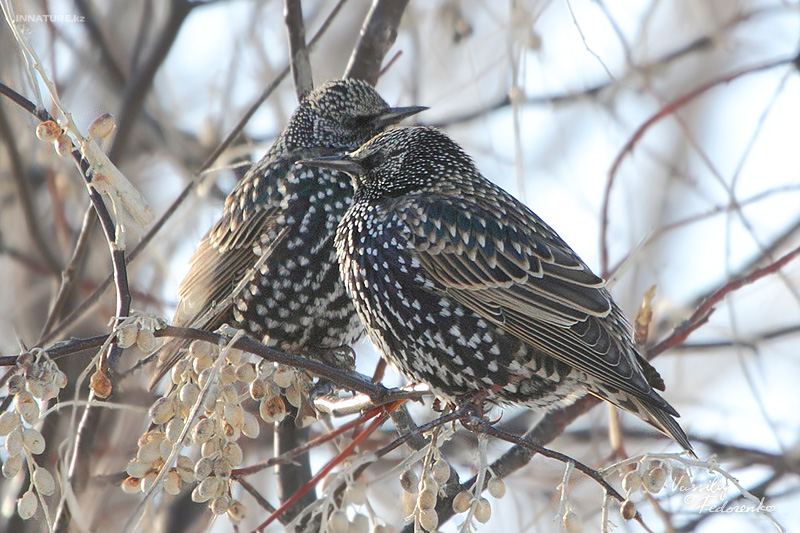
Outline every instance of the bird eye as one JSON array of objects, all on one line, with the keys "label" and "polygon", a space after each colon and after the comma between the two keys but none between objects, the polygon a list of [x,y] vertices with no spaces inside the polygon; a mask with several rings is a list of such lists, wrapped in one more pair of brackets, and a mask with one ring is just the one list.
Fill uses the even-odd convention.
[{"label": "bird eye", "polygon": [[355,130],[360,129],[365,127],[369,124],[373,117],[369,115],[361,115],[357,116],[353,116],[345,117],[342,122],[345,127],[349,129]]},{"label": "bird eye", "polygon": [[371,154],[370,154],[363,159],[360,164],[363,168],[367,170],[371,170],[376,168],[380,166],[383,162],[385,158],[383,152],[377,151]]}]

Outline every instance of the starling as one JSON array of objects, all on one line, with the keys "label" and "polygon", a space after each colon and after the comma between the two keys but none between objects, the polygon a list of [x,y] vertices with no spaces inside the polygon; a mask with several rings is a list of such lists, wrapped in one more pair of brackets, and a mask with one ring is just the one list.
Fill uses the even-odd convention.
[{"label": "starling", "polygon": [[[341,154],[356,148],[389,126],[424,109],[420,107],[390,107],[368,83],[356,80],[335,80],[318,87],[303,100],[267,154],[249,170],[227,198],[221,218],[201,241],[191,261],[190,271],[178,288],[179,302],[173,321],[174,325],[213,330],[226,323],[242,329],[269,346],[291,353],[310,355],[350,345],[361,336],[363,329],[340,280],[333,242],[336,226],[352,200],[353,190],[349,176],[334,170],[294,166],[298,159],[323,155]],[[155,385],[182,355],[181,345],[167,347],[160,355],[160,365],[150,386]]]},{"label": "starling", "polygon": [[601,280],[545,222],[519,201],[481,175],[470,158],[453,140],[434,128],[410,127],[383,132],[352,153],[303,162],[314,167],[340,170],[352,174],[355,191],[354,201],[340,222],[335,241],[342,278],[368,334],[384,358],[413,380],[427,383],[436,394],[453,402],[481,392],[491,402],[516,404],[547,411],[573,402],[588,392],[638,416],[691,452],[691,444],[673,417],[680,416],[653,388],[664,389],[659,374],[638,352],[631,339],[631,327]]}]

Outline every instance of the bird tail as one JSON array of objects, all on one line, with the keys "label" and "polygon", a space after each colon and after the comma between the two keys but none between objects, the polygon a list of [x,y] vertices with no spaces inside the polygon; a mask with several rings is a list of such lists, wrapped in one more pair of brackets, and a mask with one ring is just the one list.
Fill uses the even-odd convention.
[{"label": "bird tail", "polygon": [[655,428],[675,441],[686,451],[696,458],[697,457],[690,443],[686,434],[672,415],[667,412],[661,407],[637,398],[629,398],[629,402],[636,406],[637,410],[631,412]]},{"label": "bird tail", "polygon": [[649,395],[643,398],[624,392],[613,393],[600,387],[595,387],[590,392],[594,395],[618,407],[635,415],[659,431],[672,439],[694,457],[697,457],[690,443],[686,434],[674,418],[680,416],[671,405],[652,389]]}]

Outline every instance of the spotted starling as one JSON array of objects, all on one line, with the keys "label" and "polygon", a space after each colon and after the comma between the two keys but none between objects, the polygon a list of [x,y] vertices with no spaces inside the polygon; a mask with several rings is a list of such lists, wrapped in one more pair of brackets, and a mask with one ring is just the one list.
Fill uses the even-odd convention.
[{"label": "spotted starling", "polygon": [[[178,288],[179,302],[172,324],[212,330],[226,323],[242,329],[268,345],[287,352],[306,355],[349,345],[359,338],[363,330],[340,280],[333,242],[336,225],[352,201],[353,190],[348,175],[332,170],[294,166],[298,159],[323,155],[340,154],[356,148],[387,127],[424,109],[420,107],[390,107],[368,83],[355,80],[330,81],[310,93],[301,103],[267,154],[251,168],[227,198],[221,218],[201,241],[191,261],[190,271]],[[163,350],[153,383],[157,383],[182,355],[178,345]]]},{"label": "spotted starling", "polygon": [[679,415],[653,388],[663,389],[663,380],[632,344],[630,325],[602,282],[560,237],[530,209],[480,174],[470,157],[451,139],[434,128],[410,127],[383,132],[352,153],[303,162],[309,166],[340,170],[353,175],[355,199],[338,226],[335,242],[341,274],[367,332],[383,356],[412,379],[428,384],[436,394],[453,402],[482,392],[492,402],[517,404],[546,411],[571,403],[588,392],[637,415],[691,452],[689,440],[674,418]]}]

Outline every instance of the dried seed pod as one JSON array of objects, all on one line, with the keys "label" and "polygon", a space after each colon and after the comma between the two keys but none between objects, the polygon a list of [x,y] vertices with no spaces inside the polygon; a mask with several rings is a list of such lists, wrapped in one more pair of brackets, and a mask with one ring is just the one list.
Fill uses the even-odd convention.
[{"label": "dried seed pod", "polygon": [[236,524],[242,521],[246,518],[247,512],[247,508],[240,501],[234,500],[230,505],[228,509],[227,514],[229,519],[232,523]]},{"label": "dried seed pod", "polygon": [[111,395],[112,389],[112,383],[106,373],[98,370],[94,372],[90,378],[90,388],[95,394],[97,396],[102,399],[107,398]]},{"label": "dried seed pod", "polygon": [[55,373],[54,377],[53,382],[59,389],[65,388],[68,383],[68,379],[66,374],[60,370]]},{"label": "dried seed pod", "polygon": [[431,509],[428,509],[419,511],[418,517],[419,523],[422,528],[430,532],[435,531],[438,526],[438,516],[435,510]]},{"label": "dried seed pod", "polygon": [[117,345],[122,349],[126,349],[132,346],[137,340],[139,329],[137,325],[133,323],[128,323],[119,327],[116,334]]},{"label": "dried seed pod", "polygon": [[189,350],[190,355],[194,358],[201,357],[211,357],[214,353],[214,348],[209,342],[199,340],[195,340],[190,343]]},{"label": "dried seed pod", "polygon": [[491,517],[491,505],[489,501],[484,497],[480,497],[477,501],[474,515],[476,520],[481,523],[487,523]]},{"label": "dried seed pod", "polygon": [[73,145],[71,140],[69,136],[65,133],[61,133],[54,142],[54,147],[56,151],[59,156],[64,157],[68,156],[72,153],[73,149]]},{"label": "dried seed pod", "polygon": [[168,422],[165,429],[165,439],[172,443],[176,443],[179,439],[184,427],[185,421],[179,418],[174,418]]},{"label": "dried seed pod", "polygon": [[487,487],[488,491],[494,498],[499,499],[503,498],[506,492],[506,487],[503,479],[495,477],[491,479],[488,483]]},{"label": "dried seed pod", "polygon": [[178,398],[183,405],[190,407],[194,405],[200,395],[201,390],[199,386],[192,382],[185,382],[181,387],[178,394]]},{"label": "dried seed pod", "polygon": [[18,413],[9,411],[4,411],[0,416],[0,437],[3,437],[7,435],[21,424],[21,420]]},{"label": "dried seed pod", "polygon": [[7,383],[8,392],[11,397],[19,393],[25,389],[25,378],[20,374],[15,374],[10,377]]},{"label": "dried seed pod", "polygon": [[622,488],[626,495],[634,493],[638,491],[642,486],[643,481],[641,475],[638,470],[629,472],[625,475],[622,481]]},{"label": "dried seed pod", "polygon": [[435,508],[437,501],[437,492],[430,488],[426,488],[419,492],[417,500],[417,507],[422,510],[433,509]]},{"label": "dried seed pod", "polygon": [[152,463],[146,463],[141,461],[137,459],[132,459],[128,464],[126,468],[126,473],[130,476],[134,478],[140,479],[144,477],[152,468]]},{"label": "dried seed pod", "polygon": [[35,494],[32,490],[27,490],[17,502],[17,512],[22,520],[28,520],[35,514],[38,507],[38,500]]},{"label": "dried seed pod", "polygon": [[18,454],[9,456],[2,464],[2,473],[5,478],[10,479],[16,476],[21,470],[24,463],[22,455]]},{"label": "dried seed pod", "polygon": [[19,413],[25,422],[31,425],[35,423],[38,420],[40,412],[38,403],[31,394],[26,391],[22,391],[17,394],[14,397],[15,410]]},{"label": "dried seed pod", "polygon": [[265,380],[259,378],[251,382],[249,388],[249,392],[252,399],[258,401],[266,397],[268,390],[268,386]]},{"label": "dried seed pod", "polygon": [[142,492],[147,492],[151,490],[155,483],[157,477],[157,473],[154,469],[145,475],[142,479],[140,485]]},{"label": "dried seed pod", "polygon": [[460,514],[468,511],[472,505],[473,497],[471,493],[467,491],[460,491],[455,497],[452,504],[453,509],[456,514]]},{"label": "dried seed pod", "polygon": [[[214,365],[214,361],[210,355],[202,355],[193,359],[192,364],[192,368],[197,374],[201,374],[204,370],[209,369]],[[200,385],[201,387],[204,385]]]},{"label": "dried seed pod", "polygon": [[40,494],[47,496],[54,494],[56,487],[55,481],[50,472],[45,469],[40,467],[36,467],[33,473],[32,478],[33,485]]},{"label": "dried seed pod", "polygon": [[630,500],[626,499],[626,500],[622,502],[620,509],[620,514],[624,520],[629,521],[635,518],[636,514],[636,509],[634,504]]},{"label": "dried seed pod", "polygon": [[107,137],[113,130],[115,126],[115,121],[113,116],[109,113],[105,113],[93,121],[88,128],[88,132],[91,137],[95,139],[99,139]]},{"label": "dried seed pod", "polygon": [[162,397],[157,400],[150,409],[149,413],[152,421],[154,424],[159,425],[166,423],[175,416],[176,410],[174,401],[168,397]]},{"label": "dried seed pod", "polygon": [[60,389],[54,382],[45,383],[40,397],[42,400],[47,401],[57,397]]},{"label": "dried seed pod", "polygon": [[241,428],[244,422],[244,409],[240,405],[234,404],[226,403],[224,407],[223,416],[226,422],[227,422],[232,426],[236,428]]},{"label": "dried seed pod", "polygon": [[403,490],[408,493],[415,494],[417,493],[419,484],[419,479],[417,475],[410,470],[405,470],[400,476],[400,483]]},{"label": "dried seed pod", "polygon": [[272,376],[272,379],[275,384],[281,388],[284,389],[288,388],[295,380],[295,374],[294,370],[290,367],[281,365],[275,371]]},{"label": "dried seed pod", "polygon": [[217,430],[217,424],[211,418],[202,418],[197,423],[192,430],[192,438],[196,444],[204,444],[209,441],[213,437]]},{"label": "dried seed pod", "polygon": [[63,129],[54,121],[50,120],[46,120],[37,125],[36,132],[36,137],[45,142],[54,142],[63,133]]},{"label": "dried seed pod", "polygon": [[691,487],[691,481],[686,471],[682,468],[674,468],[671,473],[671,477],[674,485],[680,491],[688,491]]},{"label": "dried seed pod", "polygon": [[232,471],[232,467],[230,461],[223,457],[219,457],[213,461],[213,474],[220,478],[225,479],[230,477]]},{"label": "dried seed pod", "polygon": [[42,454],[45,450],[45,440],[42,434],[36,428],[22,428],[22,435],[23,445],[31,454],[36,455]]},{"label": "dried seed pod", "polygon": [[243,453],[241,447],[235,442],[229,442],[223,447],[222,454],[232,465],[237,466],[243,461]]},{"label": "dried seed pod", "polygon": [[224,496],[213,499],[209,507],[209,508],[214,515],[218,515],[225,514],[229,507],[230,503],[228,498]]},{"label": "dried seed pod", "polygon": [[258,420],[251,412],[245,411],[244,416],[244,421],[241,430],[244,435],[249,438],[254,439],[258,437],[260,433],[260,426]]},{"label": "dried seed pod", "polygon": [[660,466],[650,468],[645,477],[644,482],[645,489],[652,494],[659,492],[666,482],[667,476],[666,470]]},{"label": "dried seed pod", "polygon": [[236,376],[236,372],[233,366],[229,364],[224,364],[220,369],[219,378],[219,382],[223,385],[230,385],[236,382],[237,378]]},{"label": "dried seed pod", "polygon": [[143,463],[151,464],[161,457],[160,440],[152,440],[139,448],[136,458]]},{"label": "dried seed pod", "polygon": [[265,422],[280,422],[286,417],[286,406],[281,396],[273,396],[273,397],[262,400],[259,409],[259,414]]},{"label": "dried seed pod", "polygon": [[242,358],[243,353],[240,349],[234,348],[230,348],[226,355],[226,361],[234,365],[239,364]]},{"label": "dried seed pod", "polygon": [[23,445],[22,431],[20,427],[18,427],[13,430],[7,435],[5,443],[5,447],[7,452],[10,456],[17,455],[22,451]]},{"label": "dried seed pod", "polygon": [[350,524],[346,514],[342,509],[338,509],[330,513],[327,523],[327,530],[331,533],[348,533],[350,530]]},{"label": "dried seed pod", "polygon": [[164,480],[163,487],[166,493],[172,495],[176,495],[180,493],[181,487],[181,477],[176,469],[170,469],[165,476]]},{"label": "dried seed pod", "polygon": [[198,495],[202,498],[200,502],[208,501],[216,496],[222,482],[220,479],[214,476],[209,476],[200,483],[197,488],[199,492]]},{"label": "dried seed pod", "polygon": [[440,458],[435,462],[434,462],[431,469],[434,480],[440,485],[442,485],[446,483],[450,476],[450,468],[446,461],[442,458]]},{"label": "dried seed pod", "polygon": [[141,481],[139,478],[133,477],[128,477],[122,482],[121,487],[124,493],[131,494],[136,493],[141,491],[140,485]]},{"label": "dried seed pod", "polygon": [[204,457],[197,461],[194,467],[194,476],[197,481],[201,481],[207,478],[213,471],[214,460],[208,457]]},{"label": "dried seed pod", "polygon": [[249,362],[244,362],[239,365],[236,369],[235,373],[238,380],[247,383],[251,383],[256,379],[257,375],[255,368],[253,364]]},{"label": "dried seed pod", "polygon": [[214,438],[202,444],[201,449],[201,455],[204,457],[210,457],[214,456],[219,453],[221,448],[220,444],[220,440],[218,438]]}]

